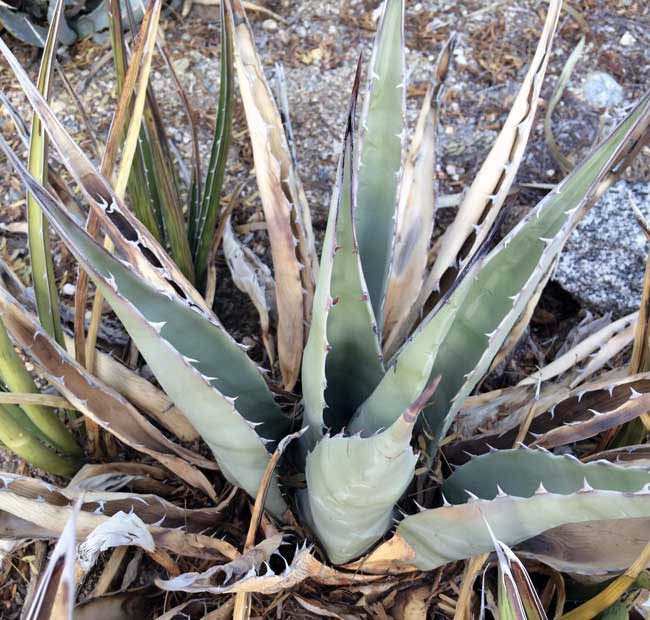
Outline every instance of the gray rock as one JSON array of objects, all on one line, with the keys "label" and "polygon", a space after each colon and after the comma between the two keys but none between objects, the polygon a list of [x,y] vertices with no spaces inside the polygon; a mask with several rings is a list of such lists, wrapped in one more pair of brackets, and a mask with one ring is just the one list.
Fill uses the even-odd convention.
[{"label": "gray rock", "polygon": [[584,98],[593,108],[597,109],[610,108],[620,104],[624,98],[624,90],[610,74],[603,72],[593,72],[585,77],[582,88]]},{"label": "gray rock", "polygon": [[638,307],[641,295],[647,245],[644,235],[637,222],[630,204],[631,199],[650,220],[650,184],[620,181],[613,186],[585,216],[571,236],[559,259],[554,279],[565,289],[571,293],[585,306],[602,313],[610,311],[619,316],[632,312]]}]

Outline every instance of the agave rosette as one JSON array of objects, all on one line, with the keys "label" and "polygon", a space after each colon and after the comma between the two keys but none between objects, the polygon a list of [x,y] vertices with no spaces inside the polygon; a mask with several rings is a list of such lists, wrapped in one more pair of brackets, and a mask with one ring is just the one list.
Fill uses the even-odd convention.
[{"label": "agave rosette", "polygon": [[[426,508],[409,516],[396,509],[412,483],[418,463],[431,467],[456,416],[510,339],[530,318],[529,307],[546,283],[558,255],[575,226],[645,143],[650,122],[650,96],[645,96],[597,147],[495,246],[492,239],[530,134],[561,8],[561,0],[550,0],[537,49],[501,133],[447,230],[433,264],[427,261],[436,208],[434,179],[436,134],[442,88],[453,48],[453,40],[443,47],[407,154],[404,143],[405,74],[403,0],[387,0],[380,18],[357,131],[355,114],[362,66],[356,72],[321,254],[317,261],[310,213],[298,174],[286,106],[277,106],[261,65],[242,3],[233,0],[222,5],[222,88],[232,91],[232,76],[227,66],[231,51],[251,137],[257,177],[273,260],[273,277],[242,251],[229,223],[224,223],[230,262],[250,261],[230,267],[258,302],[270,280],[277,307],[276,335],[279,375],[286,390],[302,388],[302,421],[279,405],[266,376],[226,331],[193,281],[206,275],[216,217],[230,117],[224,97],[205,187],[197,164],[190,213],[187,270],[175,264],[174,240],[144,225],[126,203],[109,170],[98,171],[65,130],[48,105],[46,88],[34,86],[4,41],[0,49],[31,104],[48,141],[85,195],[91,217],[103,227],[113,253],[100,243],[40,174],[25,166],[2,138],[0,145],[28,190],[33,211],[39,208],[116,314],[169,400],[207,443],[224,478],[256,498],[263,480],[267,511],[280,523],[302,522],[333,564],[345,564],[372,552],[353,566],[370,574],[432,568],[493,550],[492,534],[505,546],[514,546],[542,535],[561,538],[563,526],[650,516],[650,473],[642,460],[584,462],[543,450],[596,435],[641,415],[650,391],[645,375],[583,388],[596,399],[609,427],[593,421],[593,408],[577,406],[574,391],[543,399],[526,439],[538,443],[539,449],[488,450],[489,437],[468,439],[481,455],[460,466],[442,484],[442,495],[426,494]],[[6,286],[0,291],[0,316],[11,340],[31,357],[40,371],[77,409],[125,442],[175,469],[187,483],[209,491],[202,458],[176,446],[147,423],[116,386],[71,358],[53,321],[53,300],[38,306],[38,320],[22,308],[18,293]],[[318,562],[309,548],[299,543],[287,571],[276,575],[258,571],[286,541],[272,539],[208,574],[188,574],[160,584],[167,589],[224,592],[277,591],[312,576],[333,584],[347,578]],[[281,441],[302,425],[294,460],[304,470],[306,485],[294,493],[282,484],[286,463],[273,472],[271,458]],[[541,399],[536,384],[556,375],[524,382],[506,394],[513,413]],[[577,572],[607,571],[609,558],[596,562],[564,557],[557,564]],[[180,540],[156,525],[153,540],[177,551]],[[213,583],[215,574],[240,575],[237,587]],[[272,350],[264,302],[259,302],[266,348]],[[542,415],[556,407],[562,409],[558,430]],[[420,455],[411,446],[420,430],[426,444]],[[29,500],[0,503],[0,510],[10,512]],[[143,102],[134,97],[130,104],[141,117]],[[142,131],[152,140],[155,124],[145,125]],[[20,496],[11,483],[2,490]]]}]

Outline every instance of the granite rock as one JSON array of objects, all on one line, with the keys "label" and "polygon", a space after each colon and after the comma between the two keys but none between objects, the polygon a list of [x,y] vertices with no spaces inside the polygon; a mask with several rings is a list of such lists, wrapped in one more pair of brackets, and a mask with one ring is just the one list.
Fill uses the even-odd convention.
[{"label": "granite rock", "polygon": [[566,290],[575,296],[584,306],[601,313],[610,312],[618,317],[631,312],[638,307],[642,290],[647,243],[631,207],[631,201],[635,202],[644,215],[650,219],[650,184],[621,181],[613,185],[592,209],[587,213],[571,236],[559,259],[554,279]]}]

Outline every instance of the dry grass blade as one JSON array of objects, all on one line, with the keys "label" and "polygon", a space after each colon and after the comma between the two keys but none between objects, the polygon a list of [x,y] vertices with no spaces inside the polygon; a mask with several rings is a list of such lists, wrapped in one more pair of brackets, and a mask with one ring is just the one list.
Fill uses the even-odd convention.
[{"label": "dry grass blade", "polygon": [[24,404],[31,405],[39,405],[57,408],[73,408],[69,402],[64,398],[59,396],[44,394],[5,392],[0,392],[0,404],[13,404],[20,405]]},{"label": "dry grass blade", "polygon": [[454,221],[445,232],[440,247],[440,251],[423,288],[418,306],[422,307],[432,293],[441,292],[450,285],[454,275],[481,245],[495,221],[513,182],[528,140],[537,106],[538,99],[562,5],[562,0],[550,0],[543,31],[530,67],[503,127],[484,163],[464,198]]},{"label": "dry grass blade", "polygon": [[295,174],[278,110],[266,81],[244,10],[239,0],[233,0],[234,12],[229,11],[229,25],[233,34],[236,70],[252,143],[258,185],[268,229],[276,283],[278,314],[277,338],[280,368],[285,389],[291,390],[297,381],[303,348],[305,307],[311,306],[303,297],[303,288],[314,291],[313,275],[307,264],[301,265],[296,253],[296,246],[302,257],[305,239],[295,182]]},{"label": "dry grass blade", "polygon": [[[589,364],[580,374],[581,381],[590,376],[591,372],[598,369],[596,359],[608,361],[620,348],[632,342],[636,323],[638,318],[638,312],[634,312],[604,327],[586,338],[564,354],[537,372],[530,375],[521,381],[518,385],[535,385],[559,376],[573,368],[580,362],[591,357]],[[594,357],[595,352],[599,352],[598,358]],[[612,340],[615,344],[612,348]]]},{"label": "dry grass blade", "polygon": [[544,124],[544,132],[546,143],[554,158],[565,172],[569,172],[576,166],[570,159],[563,155],[553,133],[552,122],[552,116],[555,109],[562,97],[565,89],[570,79],[576,64],[580,59],[584,50],[585,42],[585,37],[583,36],[569,56],[558,79],[546,109]]},{"label": "dry grass blade", "polygon": [[28,352],[30,356],[43,370],[50,383],[68,399],[83,414],[128,445],[155,458],[191,485],[200,488],[214,500],[214,490],[205,476],[190,463],[197,460],[192,452],[171,442],[153,426],[127,401],[114,391],[89,374],[48,336],[40,330],[34,319],[4,289],[0,289],[0,310],[5,318],[7,328],[16,344]]},{"label": "dry grass blade", "polygon": [[[253,508],[249,525],[244,545],[244,555],[254,547],[256,534],[260,524],[264,509],[265,500],[273,475],[275,469],[285,449],[292,440],[300,437],[306,429],[289,435],[281,441],[270,459],[263,477],[260,486]],[[236,594],[234,603],[233,620],[249,620],[251,612],[251,603],[252,601],[250,593],[241,592]],[[282,536],[278,535],[279,539],[278,543],[273,545],[275,552],[282,540]]]}]

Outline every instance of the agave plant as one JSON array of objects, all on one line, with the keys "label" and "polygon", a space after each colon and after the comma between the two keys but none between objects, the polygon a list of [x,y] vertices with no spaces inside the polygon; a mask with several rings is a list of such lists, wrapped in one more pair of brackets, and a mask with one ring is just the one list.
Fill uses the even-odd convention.
[{"label": "agave plant", "polygon": [[[432,264],[427,260],[435,216],[435,141],[442,88],[454,41],[443,48],[408,153],[404,153],[404,2],[385,2],[368,71],[368,85],[357,133],[356,108],[362,66],[357,67],[320,260],[296,163],[287,110],[277,106],[256,52],[251,29],[240,1],[222,2],[224,50],[231,46],[253,148],[257,180],[271,248],[278,315],[276,328],[279,374],[285,394],[301,386],[301,417],[277,398],[266,375],[224,329],[209,304],[155,236],[129,208],[110,170],[99,171],[71,138],[5,43],[0,48],[54,147],[110,241],[113,253],[98,243],[52,188],[35,177],[2,138],[0,146],[39,207],[118,317],[170,401],[207,443],[224,478],[257,500],[243,558],[225,542],[197,534],[214,515],[211,509],[186,510],[157,498],[97,491],[76,517],[83,538],[127,507],[147,523],[155,546],[176,553],[212,559],[218,554],[233,561],[158,583],[168,590],[227,592],[279,591],[311,576],[331,585],[398,571],[427,570],[494,550],[492,534],[505,546],[517,545],[561,570],[589,573],[624,568],[635,546],[622,544],[614,554],[562,553],[566,528],[596,521],[611,527],[622,519],[650,516],[649,471],[643,464],[644,452],[613,452],[591,462],[546,451],[586,439],[638,417],[650,408],[650,380],[645,373],[586,381],[596,365],[585,367],[575,390],[550,381],[603,345],[612,326],[580,344],[548,370],[498,394],[470,396],[479,382],[512,347],[528,321],[562,247],[579,220],[624,169],[649,137],[650,95],[645,96],[611,134],[495,246],[501,212],[529,137],[560,11],[561,0],[551,0],[538,47],[503,128],[440,243]],[[26,308],[20,285],[6,278],[0,293],[0,314],[10,337],[69,404],[119,439],[158,460],[190,484],[216,498],[209,480],[198,470],[213,463],[171,442],[141,416],[135,406],[152,413],[112,372],[80,366]],[[79,497],[79,482],[61,490],[7,474],[0,498],[0,509],[22,517],[38,493],[53,510],[28,519],[37,527],[61,530],[66,519],[62,508]],[[289,539],[299,526],[332,564],[342,565],[368,554],[344,572],[319,563],[310,547],[299,545],[287,567],[275,573],[267,564],[284,543],[281,533],[254,545],[262,504]],[[454,443],[445,438],[462,408],[465,428],[496,417],[485,409],[498,401],[504,414],[498,437],[483,432]],[[422,510],[402,498],[411,489],[417,468],[436,492],[414,489]],[[450,462],[463,464],[450,474],[436,465],[443,443]],[[144,94],[132,122],[129,132],[138,133]],[[292,459],[280,459],[289,441],[298,437]],[[34,535],[34,527],[14,524],[14,535]],[[462,450],[470,446],[477,457],[467,461]],[[489,450],[489,444],[502,442],[511,449]],[[412,448],[415,434],[421,453]],[[171,529],[184,519],[185,529]],[[484,398],[482,410],[473,400]]]},{"label": "agave plant", "polygon": [[[51,7],[55,5],[45,0],[20,0],[14,3],[3,3],[0,7],[0,25],[15,37],[31,46],[43,47],[48,30],[48,24],[52,24],[52,14]],[[109,28],[109,20],[104,2],[93,0],[87,2],[74,0],[66,3],[65,17],[62,24],[61,43],[68,46],[73,45],[76,41],[87,38],[95,33]],[[135,15],[141,18],[143,13],[141,2],[131,2],[131,8]]]}]

